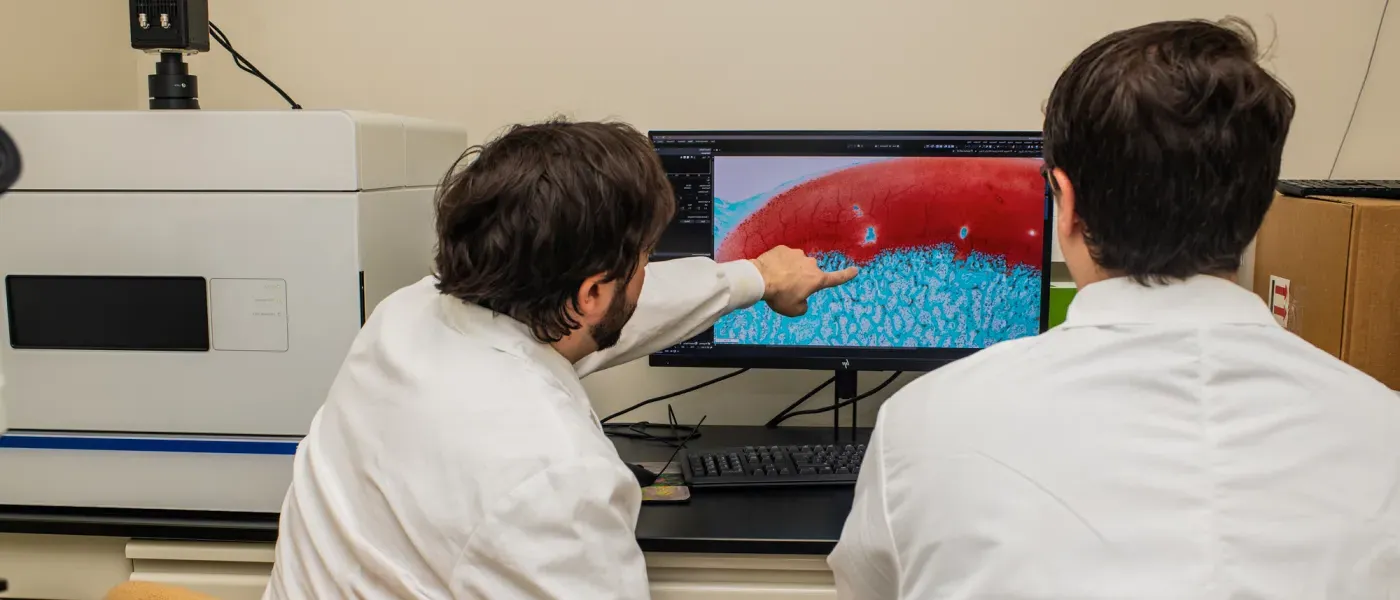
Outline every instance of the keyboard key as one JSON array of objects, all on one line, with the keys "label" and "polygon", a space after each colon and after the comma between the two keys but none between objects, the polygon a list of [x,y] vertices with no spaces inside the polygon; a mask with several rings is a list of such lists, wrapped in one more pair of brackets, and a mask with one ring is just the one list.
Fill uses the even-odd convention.
[{"label": "keyboard key", "polygon": [[859,471],[863,450],[852,443],[837,445],[758,445],[695,451],[689,449],[679,462],[684,466],[683,473],[692,487],[765,487],[775,485],[854,486]]}]

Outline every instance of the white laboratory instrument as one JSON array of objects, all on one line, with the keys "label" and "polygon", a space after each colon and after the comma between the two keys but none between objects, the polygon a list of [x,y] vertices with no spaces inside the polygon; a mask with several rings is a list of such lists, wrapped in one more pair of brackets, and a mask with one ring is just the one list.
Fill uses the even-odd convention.
[{"label": "white laboratory instrument", "polygon": [[24,172],[0,202],[0,350],[10,431],[0,442],[0,505],[226,510],[276,512],[290,477],[292,453],[325,395],[361,324],[383,296],[431,272],[435,186],[468,144],[464,128],[420,119],[342,111],[183,111],[110,112],[0,112],[0,121],[24,153]]},{"label": "white laboratory instrument", "polygon": [[[21,170],[21,156],[14,144],[12,139],[4,129],[0,127],[0,196],[3,196],[17,179]],[[4,371],[3,364],[0,364],[0,436],[4,435],[7,430],[6,412],[4,398]],[[0,580],[0,592],[4,592],[5,584],[4,580]]]},{"label": "white laboratory instrument", "polygon": [[10,425],[14,429],[260,435],[304,435],[366,313],[388,293],[429,273],[432,243],[432,199],[435,185],[468,143],[462,128],[416,119],[338,111],[190,111],[134,112],[0,112],[0,119],[25,153],[25,171],[0,206],[0,268],[6,292],[0,298],[0,356],[6,366]]}]

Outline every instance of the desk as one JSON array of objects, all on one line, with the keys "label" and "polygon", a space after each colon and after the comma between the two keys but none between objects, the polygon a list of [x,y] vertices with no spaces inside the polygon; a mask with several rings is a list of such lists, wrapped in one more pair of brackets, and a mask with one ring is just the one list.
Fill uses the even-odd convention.
[{"label": "desk", "polygon": [[[155,511],[0,506],[0,567],[15,592],[26,597],[62,599],[100,597],[100,591],[128,579],[169,582],[194,588],[227,600],[259,597],[269,571],[277,528],[277,514]],[[706,490],[696,491],[688,504],[643,505],[637,528],[637,541],[646,554],[654,600],[834,598],[831,575],[823,561],[837,541],[854,496],[851,488],[809,488],[752,491]],[[767,430],[760,427],[715,427],[705,427],[691,447],[830,443],[830,428]],[[674,448],[653,442],[614,437],[620,455],[628,462],[663,462]],[[869,430],[857,434],[867,440]]]},{"label": "desk", "polygon": [[[835,546],[853,502],[853,488],[765,489],[761,490],[694,490],[689,504],[643,505],[637,527],[638,541],[644,551],[655,552],[827,555]],[[700,436],[688,444],[694,448],[758,445],[828,444],[832,442],[832,430],[828,428],[793,428],[770,430],[760,427],[703,427]],[[627,462],[664,462],[674,449],[662,444],[631,439],[613,438],[619,454]],[[862,442],[869,439],[869,429],[857,433]],[[849,443],[849,431],[842,431],[844,443]]]}]

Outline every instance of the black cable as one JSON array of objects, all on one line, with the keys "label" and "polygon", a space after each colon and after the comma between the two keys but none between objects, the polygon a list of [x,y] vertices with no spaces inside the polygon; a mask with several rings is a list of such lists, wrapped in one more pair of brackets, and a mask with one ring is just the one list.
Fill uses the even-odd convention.
[{"label": "black cable", "polygon": [[1356,116],[1359,110],[1359,106],[1368,82],[1383,29],[1384,22],[1388,14],[1389,0],[1386,0],[1382,8],[1382,12],[1373,44],[1364,74],[1340,145],[1328,175],[1330,180],[1334,175]]},{"label": "black cable", "polygon": [[654,403],[663,401],[689,393],[721,382],[747,372],[749,368],[743,368],[687,388],[643,401],[602,418],[599,423],[606,424],[618,417]]},{"label": "black cable", "polygon": [[766,423],[764,427],[771,428],[776,428],[781,421],[785,419],[788,414],[809,399],[827,387],[835,382],[835,377],[830,377],[821,384],[805,394],[796,401],[781,411]]},{"label": "black cable", "polygon": [[234,60],[235,65],[242,70],[261,78],[266,78],[248,59],[232,48],[232,44],[225,33],[215,25],[211,23],[210,32],[211,38],[229,51]]},{"label": "black cable", "polygon": [[[698,430],[698,426],[682,425],[669,425],[646,422],[636,423],[612,423],[602,425],[606,436],[651,441],[673,445],[691,437],[701,437]],[[661,429],[667,433],[659,434],[651,433],[651,429]]]},{"label": "black cable", "polygon": [[781,415],[770,422],[770,427],[776,427],[782,422],[797,416],[823,413],[840,409],[875,395],[895,381],[903,373],[898,371],[892,374],[884,381],[869,391],[852,398],[821,408],[792,412],[785,415]]},{"label": "black cable", "polygon": [[[706,417],[702,417],[695,426],[680,425],[672,407],[668,404],[667,408],[668,418],[668,425],[654,424],[648,422],[630,423],[618,423],[602,424],[606,436],[652,441],[679,447],[693,439],[701,437],[700,428]],[[664,428],[670,435],[660,435],[650,432],[654,428]]]},{"label": "black cable", "polygon": [[266,76],[244,56],[234,50],[231,43],[221,29],[211,22],[210,27],[210,34],[213,39],[227,50],[233,58],[236,66],[242,70],[259,78],[276,91],[294,110],[303,108],[293,100],[278,86]]},{"label": "black cable", "polygon": [[222,30],[210,20],[209,25],[210,37],[227,50],[232,57],[236,66],[242,70],[260,79],[275,91],[289,104],[292,109],[299,109],[303,107],[297,103],[281,88],[265,75],[247,59],[233,48],[232,44]]},{"label": "black cable", "polygon": [[656,472],[654,477],[644,481],[639,476],[639,482],[645,488],[655,484],[656,481],[665,474],[681,450],[693,439],[698,436],[698,432],[707,416],[701,418],[694,427],[694,431],[683,440],[674,445],[675,449],[660,470]]}]

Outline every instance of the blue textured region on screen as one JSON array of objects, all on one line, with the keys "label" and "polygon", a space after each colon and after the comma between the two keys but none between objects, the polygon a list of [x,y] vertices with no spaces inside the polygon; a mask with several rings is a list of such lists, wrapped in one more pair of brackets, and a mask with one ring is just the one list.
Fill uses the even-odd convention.
[{"label": "blue textured region on screen", "polygon": [[[862,267],[856,279],[846,285],[817,293],[809,301],[808,314],[792,320],[772,312],[764,303],[726,316],[715,324],[715,343],[756,345],[913,348],[983,348],[1002,341],[1038,334],[1042,275],[1038,270],[1023,266],[1009,268],[1003,259],[975,253],[959,260],[950,245],[883,252]],[[830,253],[817,256],[821,268],[834,271],[854,264],[842,254]]]}]

